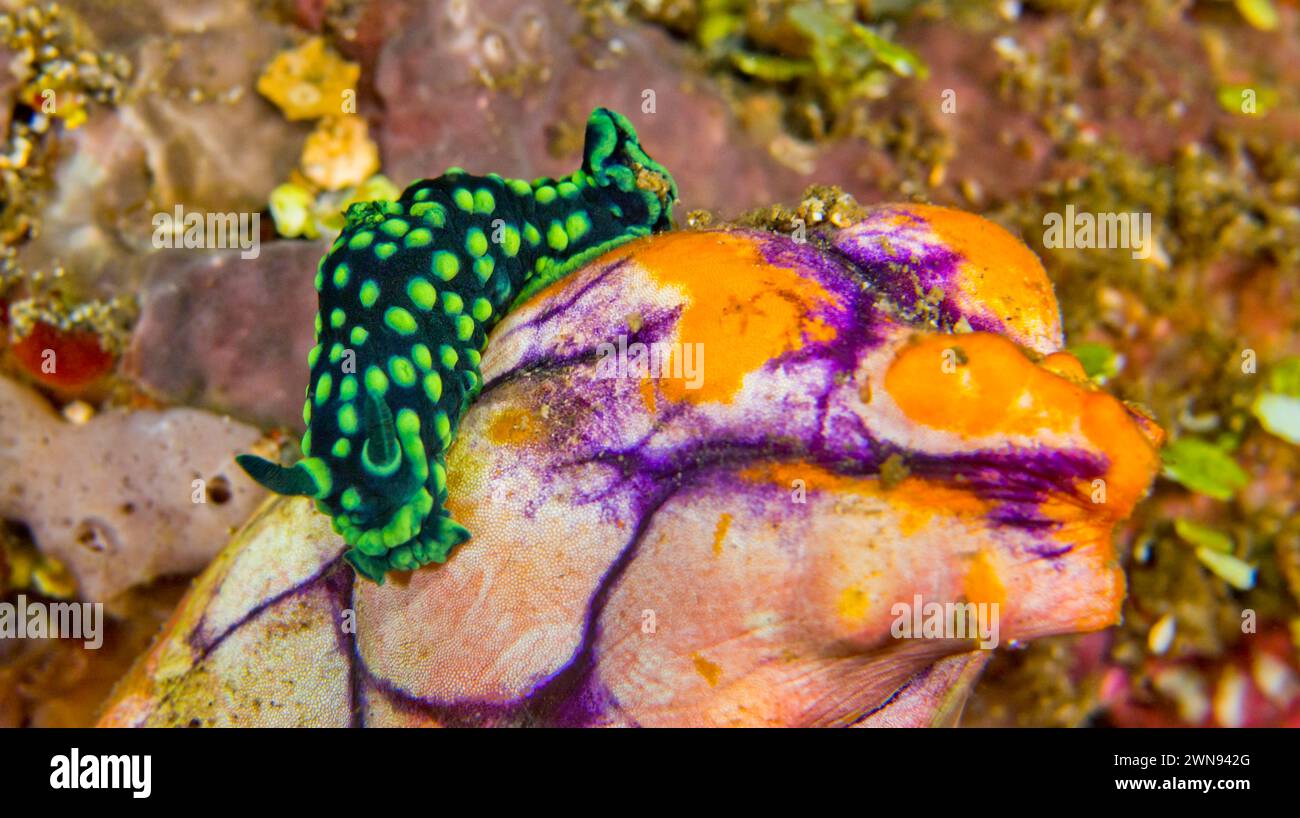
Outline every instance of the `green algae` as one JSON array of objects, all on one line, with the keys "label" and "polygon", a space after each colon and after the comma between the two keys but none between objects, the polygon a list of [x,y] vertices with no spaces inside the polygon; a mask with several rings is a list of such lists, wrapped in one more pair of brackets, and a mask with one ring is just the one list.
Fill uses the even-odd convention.
[{"label": "green algae", "polygon": [[1228,500],[1249,482],[1249,476],[1237,463],[1230,454],[1220,447],[1199,438],[1185,437],[1174,441],[1162,451],[1164,476],[1179,483],[1190,490],[1220,500]]},{"label": "green algae", "polygon": [[785,107],[787,124],[802,137],[823,137],[832,133],[856,103],[886,97],[897,78],[926,78],[929,69],[918,55],[895,40],[892,35],[898,15],[911,10],[912,3],[870,5],[834,0],[770,0],[756,3],[743,0],[632,0],[626,3],[612,4],[588,1],[581,4],[590,18],[610,13],[611,4],[633,17],[661,26],[694,44],[715,72],[725,73],[750,84],[778,91]]}]

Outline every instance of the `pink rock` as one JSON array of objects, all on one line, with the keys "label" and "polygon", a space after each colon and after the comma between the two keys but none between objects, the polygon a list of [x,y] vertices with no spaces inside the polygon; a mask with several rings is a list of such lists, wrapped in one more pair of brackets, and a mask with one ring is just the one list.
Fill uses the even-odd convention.
[{"label": "pink rock", "polygon": [[[560,129],[569,126],[580,140],[582,124],[593,107],[606,106],[628,115],[645,143],[656,145],[656,159],[692,184],[683,187],[684,208],[718,208],[732,214],[760,203],[797,197],[811,180],[777,162],[743,132],[715,83],[701,76],[687,49],[670,41],[664,31],[648,26],[631,26],[616,33],[623,50],[616,58],[593,45],[572,46],[582,24],[575,8],[562,0],[521,4],[504,0],[480,2],[435,2],[421,5],[401,31],[385,44],[374,80],[383,106],[379,129],[385,172],[397,181],[440,175],[449,166],[526,178],[568,172],[572,150],[552,148],[552,142],[565,146]],[[654,113],[642,108],[653,93]]]},{"label": "pink rock", "polygon": [[141,295],[141,314],[123,363],[126,372],[146,390],[167,402],[206,407],[268,425],[302,426],[301,405],[307,383],[306,356],[314,342],[312,329],[317,297],[311,281],[317,261],[325,253],[322,242],[276,241],[263,244],[257,259],[243,259],[236,250],[199,254],[175,250],[155,257],[150,282]]},{"label": "pink rock", "polygon": [[164,576],[197,572],[217,553],[232,528],[244,521],[265,493],[234,464],[233,455],[253,445],[261,434],[254,428],[198,410],[136,411],[112,410],[77,426],[64,420],[35,392],[0,377],[0,516],[25,523],[41,551],[60,560],[72,573],[84,600],[104,603],[133,586]]}]

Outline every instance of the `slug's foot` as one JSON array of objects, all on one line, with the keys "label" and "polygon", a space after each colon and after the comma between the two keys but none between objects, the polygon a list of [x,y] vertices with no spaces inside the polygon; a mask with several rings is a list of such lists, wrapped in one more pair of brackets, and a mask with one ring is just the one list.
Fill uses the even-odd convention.
[{"label": "slug's foot", "polygon": [[379,554],[369,554],[354,545],[345,554],[345,558],[359,574],[379,584],[383,584],[385,574],[390,571],[410,571],[429,564],[445,562],[453,549],[470,538],[470,531],[444,514],[428,519],[418,537],[407,543]]}]

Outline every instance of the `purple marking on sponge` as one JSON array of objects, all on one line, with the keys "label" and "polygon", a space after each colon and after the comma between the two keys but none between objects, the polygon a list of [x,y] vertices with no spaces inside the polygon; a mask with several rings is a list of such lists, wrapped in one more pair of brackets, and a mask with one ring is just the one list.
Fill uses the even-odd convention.
[{"label": "purple marking on sponge", "polygon": [[749,233],[758,244],[766,263],[796,270],[803,276],[811,279],[832,296],[830,303],[819,306],[814,316],[835,331],[829,340],[809,340],[799,349],[781,355],[769,362],[766,368],[770,371],[789,366],[817,362],[824,366],[821,385],[814,390],[819,422],[809,441],[809,448],[815,452],[824,446],[827,432],[825,418],[836,408],[831,405],[832,394],[838,382],[856,372],[864,351],[879,345],[897,324],[876,307],[859,280],[841,260],[807,244],[775,233]]},{"label": "purple marking on sponge", "polygon": [[832,296],[831,303],[818,306],[813,316],[835,330],[834,338],[826,341],[805,339],[805,344],[800,350],[777,357],[769,366],[773,366],[820,357],[833,362],[839,371],[850,371],[855,367],[863,349],[876,346],[883,340],[885,328],[895,323],[878,310],[853,273],[839,258],[823,252],[806,242],[799,242],[779,234],[745,231],[757,243],[765,261],[770,264],[796,270],[801,276],[811,279]]},{"label": "purple marking on sponge", "polygon": [[[855,412],[832,401],[833,378],[827,376],[814,394],[819,423],[801,430],[782,426],[778,434],[736,436],[734,428],[700,429],[697,445],[668,453],[673,462],[657,466],[647,452],[657,432],[682,417],[675,407],[656,419],[655,428],[633,446],[602,450],[599,440],[587,441],[592,445],[565,465],[592,462],[620,462],[622,476],[575,500],[600,501],[636,482],[638,491],[649,492],[653,483],[712,465],[723,465],[728,450],[743,460],[756,457],[805,458],[818,465],[845,473],[878,474],[881,464],[895,449],[878,443]],[[985,498],[1000,504],[990,521],[1025,528],[1038,526],[1044,520],[1023,510],[1042,501],[1050,493],[1075,494],[1075,481],[1104,474],[1105,463],[1085,453],[1070,452],[1009,450],[1005,452],[977,452],[937,457],[903,451],[912,473],[949,482],[962,482]],[[823,356],[844,351],[829,342],[819,349]],[[860,354],[861,336],[845,345]],[[1021,512],[1012,511],[1009,504],[1024,504]],[[806,252],[795,244],[794,253]],[[796,403],[805,405],[806,394]],[[787,246],[781,252],[793,252]]]},{"label": "purple marking on sponge", "polygon": [[567,461],[561,467],[594,464],[614,466],[616,476],[607,487],[594,488],[586,494],[575,493],[575,500],[584,499],[590,502],[607,502],[610,493],[617,491],[630,491],[634,497],[654,497],[658,487],[669,483],[678,487],[688,481],[702,468],[742,462],[765,453],[766,439],[759,437],[735,440],[702,439],[698,442],[661,451],[648,449],[655,433],[651,432],[628,448],[600,451]]},{"label": "purple marking on sponge", "polygon": [[[600,344],[607,342],[617,344],[617,333],[612,340],[588,339],[586,345],[578,347],[566,354],[556,355],[555,350],[537,346],[528,349],[511,368],[494,376],[486,382],[480,392],[480,397],[501,385],[515,380],[525,374],[533,375],[542,372],[557,372],[566,368],[583,366],[597,362],[601,356]],[[665,341],[675,326],[680,314],[680,307],[675,307],[644,316],[641,329],[627,336],[627,343],[642,343],[648,345]],[[565,337],[564,327],[560,325],[550,337]],[[593,374],[592,380],[603,380]]]},{"label": "purple marking on sponge", "polygon": [[608,263],[585,282],[569,293],[561,300],[553,302],[526,321],[518,321],[500,337],[507,337],[526,327],[533,327],[545,323],[558,315],[562,315],[571,310],[573,306],[610,275],[628,265],[630,257],[624,256]]},{"label": "purple marking on sponge", "polygon": [[1053,520],[1044,516],[1040,511],[1037,503],[1018,501],[1004,501],[987,514],[987,519],[1000,525],[1029,530],[1054,530],[1060,527],[1060,521]]},{"label": "purple marking on sponge", "polygon": [[600,634],[600,620],[613,587],[635,558],[655,513],[673,493],[673,488],[662,488],[657,494],[649,498],[630,536],[599,580],[583,614],[583,636],[570,657],[553,671],[536,680],[529,690],[514,699],[501,702],[485,702],[478,700],[443,701],[418,697],[363,666],[363,671],[374,687],[399,709],[430,715],[445,726],[480,726],[525,725],[578,727],[608,722],[618,703],[596,678],[597,646]]},{"label": "purple marking on sponge", "polygon": [[600,634],[600,621],[613,589],[637,554],[656,512],[671,498],[676,489],[669,487],[649,498],[628,541],[598,583],[595,593],[589,598],[584,617],[584,632],[580,645],[566,664],[544,684],[536,688],[528,699],[552,716],[547,722],[560,726],[580,726],[591,724],[616,704],[613,698],[596,680],[597,646]]},{"label": "purple marking on sponge", "polygon": [[915,474],[961,484],[982,498],[998,503],[985,516],[995,526],[1026,531],[1039,537],[1041,545],[1027,549],[1038,558],[1055,558],[1069,552],[1073,546],[1063,545],[1050,538],[1062,527],[1060,522],[1041,513],[1040,504],[1051,495],[1077,498],[1081,504],[1089,501],[1081,495],[1077,486],[1079,482],[1093,479],[1105,473],[1108,464],[1104,457],[1077,450],[1010,450],[998,452],[982,451],[968,454],[943,456],[907,455],[908,469]]},{"label": "purple marking on sponge", "polygon": [[984,450],[953,455],[930,455],[922,453],[908,452],[904,454],[910,471],[925,476],[963,484],[985,498],[1007,503],[1039,503],[1051,493],[1065,496],[1078,495],[1077,483],[1095,478],[1105,473],[1108,464],[1104,457],[1080,450],[1026,450],[1009,448],[1001,451]]},{"label": "purple marking on sponge", "polygon": [[348,666],[349,721],[351,727],[364,727],[366,701],[364,678],[358,663],[359,651],[355,630],[345,630],[346,612],[355,612],[355,571],[340,555],[332,561],[333,568],[324,578],[325,586],[329,593],[334,614],[331,618],[334,627],[336,643]]},{"label": "purple marking on sponge", "polygon": [[940,243],[923,218],[899,208],[883,207],[871,211],[865,219],[850,227],[835,233],[831,243],[835,252],[852,262],[863,275],[898,307],[911,311],[936,287],[945,293],[939,305],[940,316],[945,325],[951,326],[964,317],[974,330],[1005,333],[1005,325],[998,317],[985,310],[964,307],[954,297],[965,260],[963,256]]},{"label": "purple marking on sponge", "polygon": [[[919,477],[959,484],[996,505],[987,515],[991,524],[1048,534],[1059,526],[1036,509],[1049,495],[1078,496],[1077,484],[1105,473],[1105,459],[1083,451],[1031,450],[978,451],[951,455],[933,455],[903,451],[875,440],[859,416],[827,401],[821,402],[820,422],[802,430],[783,427],[778,434],[747,434],[725,426],[696,438],[695,444],[662,452],[647,451],[655,433],[648,433],[631,447],[600,450],[598,443],[595,456],[574,458],[564,466],[596,461],[619,465],[620,471],[608,483],[574,495],[573,502],[607,502],[629,490],[640,497],[653,494],[655,486],[667,480],[690,486],[700,473],[720,469],[734,469],[759,459],[803,460],[838,473],[875,476],[889,455],[903,453],[910,472]],[[677,419],[681,408],[660,419],[666,425]],[[1053,544],[1049,554],[1064,553]]]},{"label": "purple marking on sponge", "polygon": [[[344,549],[340,549],[340,556],[323,562],[318,570],[301,581],[253,605],[237,619],[216,633],[209,633],[206,611],[185,640],[196,652],[199,657],[205,657],[223,642],[225,638],[265,612],[271,607],[288,598],[314,593],[323,578],[327,578],[335,568]],[[220,586],[213,595],[220,594]]]},{"label": "purple marking on sponge", "polygon": [[781,234],[759,231],[738,231],[756,243],[764,259],[768,264],[798,271],[802,277],[814,279],[827,291],[846,305],[856,298],[861,289],[839,259],[822,252],[816,247],[805,241],[801,242]]}]

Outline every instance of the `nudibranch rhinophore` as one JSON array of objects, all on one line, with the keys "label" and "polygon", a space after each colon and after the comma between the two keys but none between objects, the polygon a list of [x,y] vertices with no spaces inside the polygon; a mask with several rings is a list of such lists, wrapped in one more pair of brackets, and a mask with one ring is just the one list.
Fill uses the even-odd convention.
[{"label": "nudibranch rhinophore", "polygon": [[631,240],[670,228],[677,188],[669,173],[646,154],[626,117],[600,107],[588,119],[582,168],[562,179],[540,178],[530,182],[496,175],[474,176],[454,167],[438,178],[414,183],[395,201],[364,202],[349,208],[344,229],[318,267],[315,282],[319,295],[315,345],[309,354],[310,379],[304,411],[303,459],[290,469],[251,455],[240,455],[239,462],[257,482],[280,494],[311,496],[351,547],[346,557],[360,574],[381,583],[387,570],[403,571],[446,560],[451,549],[469,539],[469,532],[447,513],[446,455],[464,412],[482,387],[480,364],[489,331],[517,304],[593,258]]}]

